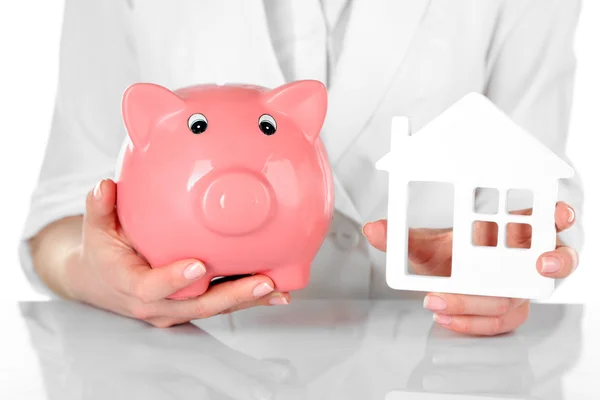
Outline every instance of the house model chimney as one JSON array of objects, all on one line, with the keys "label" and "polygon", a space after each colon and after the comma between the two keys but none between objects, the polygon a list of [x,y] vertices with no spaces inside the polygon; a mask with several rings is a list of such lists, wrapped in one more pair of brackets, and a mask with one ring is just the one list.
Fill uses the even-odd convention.
[{"label": "house model chimney", "polygon": [[392,118],[391,125],[390,152],[383,156],[375,165],[376,169],[384,171],[388,171],[392,166],[392,158],[400,153],[398,150],[402,148],[406,140],[410,135],[410,120],[408,117],[400,116],[396,116]]}]

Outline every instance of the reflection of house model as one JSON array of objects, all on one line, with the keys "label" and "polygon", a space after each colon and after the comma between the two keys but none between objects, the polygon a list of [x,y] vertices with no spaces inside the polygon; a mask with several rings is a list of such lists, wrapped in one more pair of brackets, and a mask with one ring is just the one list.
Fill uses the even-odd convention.
[{"label": "reflection of house model", "polygon": [[[386,271],[387,283],[392,288],[402,290],[430,291],[537,299],[548,298],[554,290],[554,280],[541,276],[536,269],[537,258],[544,252],[554,249],[556,242],[554,215],[559,179],[573,177],[573,169],[527,132],[518,126],[483,95],[470,93],[417,132],[411,136],[407,117],[395,117],[392,122],[391,151],[378,161],[377,169],[389,171],[388,237]],[[452,184],[454,193],[453,219],[452,270],[450,277],[425,276],[410,274],[407,261],[408,229],[407,218],[409,182],[442,182]],[[510,248],[505,240],[509,224],[527,224],[531,228],[532,236],[530,248]],[[479,245],[473,239],[473,230],[477,221],[486,221],[497,233],[497,242]],[[516,215],[508,212],[507,204],[515,194],[522,201],[524,193],[529,193],[529,200],[534,209],[531,215]],[[475,206],[475,194],[482,192],[490,195],[492,209],[478,210]]]}]

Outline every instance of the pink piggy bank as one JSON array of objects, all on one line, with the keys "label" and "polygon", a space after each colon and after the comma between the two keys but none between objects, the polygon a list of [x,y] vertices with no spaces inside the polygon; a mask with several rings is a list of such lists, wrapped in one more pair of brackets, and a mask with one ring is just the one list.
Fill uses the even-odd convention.
[{"label": "pink piggy bank", "polygon": [[123,118],[129,137],[118,172],[117,189],[117,212],[122,229],[133,247],[154,267],[160,267],[181,259],[195,258],[205,262],[208,271],[204,277],[172,295],[170,299],[183,299],[202,295],[214,277],[259,273],[270,277],[279,291],[299,290],[309,284],[310,266],[325,238],[332,218],[334,205],[332,175],[326,151],[319,135],[327,110],[327,91],[321,82],[307,80],[286,84],[272,90],[251,85],[200,85],[172,91],[158,85],[142,83],[131,85],[123,95]]}]

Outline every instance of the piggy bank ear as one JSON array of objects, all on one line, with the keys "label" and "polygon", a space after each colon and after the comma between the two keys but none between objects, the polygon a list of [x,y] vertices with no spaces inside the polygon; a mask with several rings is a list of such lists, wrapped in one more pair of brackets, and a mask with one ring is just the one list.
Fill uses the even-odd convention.
[{"label": "piggy bank ear", "polygon": [[325,119],[327,108],[327,92],[325,87],[321,82],[314,80],[302,80],[283,85],[265,93],[264,98],[265,104],[274,109],[288,116],[294,120],[302,130],[307,138],[312,144],[319,134]]},{"label": "piggy bank ear", "polygon": [[161,86],[148,83],[137,83],[128,87],[123,95],[122,108],[122,112],[124,123],[131,141],[135,147],[142,148],[147,146],[149,142],[151,128],[165,118],[184,109],[184,101],[169,90]]}]

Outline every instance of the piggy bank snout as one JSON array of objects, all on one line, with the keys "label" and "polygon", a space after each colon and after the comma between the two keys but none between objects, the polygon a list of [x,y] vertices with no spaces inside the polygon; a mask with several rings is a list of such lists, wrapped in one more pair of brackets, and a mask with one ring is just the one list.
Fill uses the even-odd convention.
[{"label": "piggy bank snout", "polygon": [[275,203],[271,186],[262,176],[251,171],[241,170],[213,174],[204,178],[204,187],[201,193],[200,216],[205,227],[216,233],[227,236],[247,234],[256,230],[265,224],[274,210]]}]

